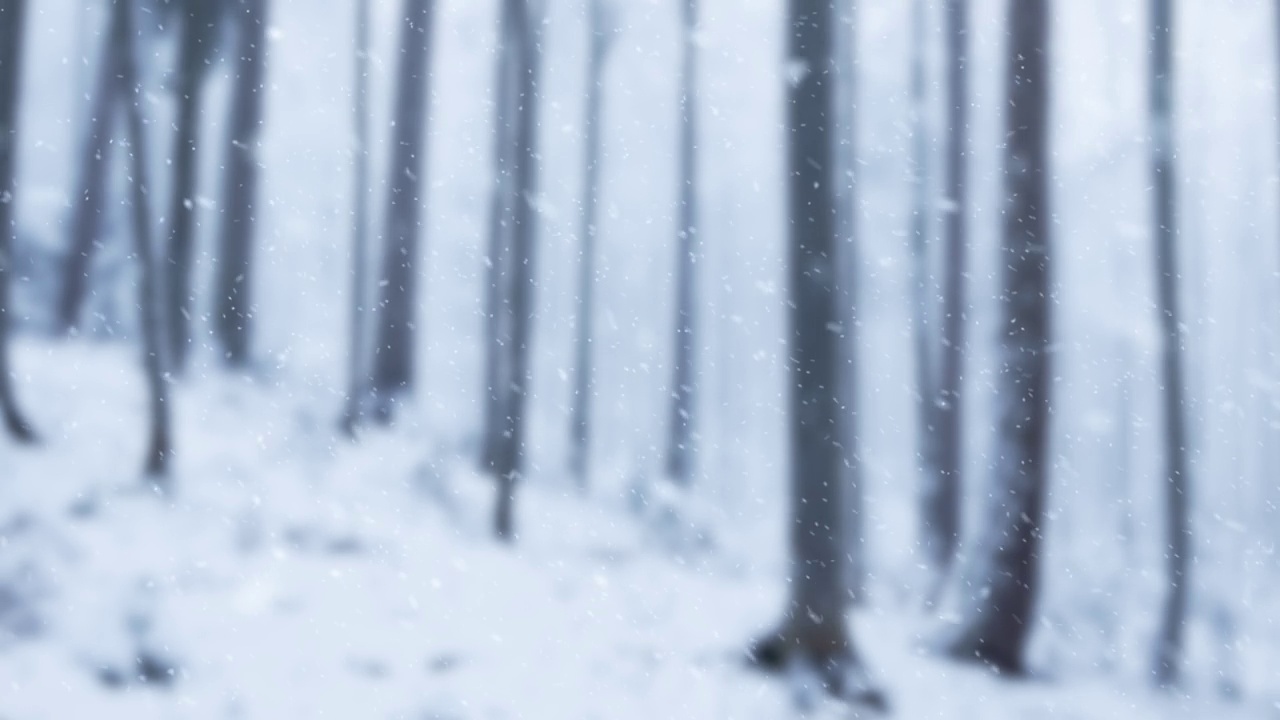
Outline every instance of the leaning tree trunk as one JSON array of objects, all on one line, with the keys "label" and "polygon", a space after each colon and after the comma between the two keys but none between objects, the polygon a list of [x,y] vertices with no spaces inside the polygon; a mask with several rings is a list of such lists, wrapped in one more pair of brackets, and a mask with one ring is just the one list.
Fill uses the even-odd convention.
[{"label": "leaning tree trunk", "polygon": [[591,347],[592,329],[594,321],[594,286],[596,269],[597,213],[600,178],[600,122],[603,67],[610,44],[609,30],[605,26],[603,0],[590,0],[590,48],[586,86],[584,130],[585,134],[584,168],[582,197],[581,246],[578,283],[575,370],[571,417],[571,431],[570,470],[580,489],[586,489],[590,446],[590,412],[593,389],[593,373]]},{"label": "leaning tree trunk", "polygon": [[[790,545],[792,565],[789,597],[780,627],[752,647],[752,661],[768,669],[788,668],[799,677],[812,680],[837,697],[880,706],[884,700],[872,686],[856,651],[846,619],[846,548],[842,531],[845,514],[844,458],[840,444],[843,416],[836,390],[840,386],[841,355],[840,338],[830,330],[841,321],[836,217],[837,175],[835,124],[828,121],[838,113],[831,73],[813,70],[794,77],[788,87],[788,168],[790,315],[790,467],[791,501]],[[789,0],[789,64],[814,69],[831,67],[835,61],[836,20],[830,0]]]},{"label": "leaning tree trunk", "polygon": [[168,309],[168,354],[172,370],[179,373],[185,369],[191,342],[191,321],[193,301],[191,290],[191,279],[194,247],[199,131],[206,61],[209,55],[211,4],[214,0],[186,0],[181,10],[181,54],[177,76],[178,90],[178,110],[173,152],[173,186],[169,211],[169,228],[166,263],[167,267],[165,304]]},{"label": "leaning tree trunk", "polygon": [[8,433],[16,439],[29,442],[35,439],[33,431],[18,409],[9,366],[9,331],[11,323],[9,304],[9,270],[16,227],[14,215],[16,190],[17,118],[24,30],[25,0],[0,0],[0,409]]},{"label": "leaning tree trunk", "polygon": [[264,116],[266,35],[266,0],[240,0],[235,9],[239,36],[238,73],[230,105],[230,130],[224,191],[224,211],[217,281],[215,333],[227,362],[233,366],[243,366],[248,363],[250,333],[253,310],[251,298],[251,254],[257,220],[257,202],[259,171],[258,149]]},{"label": "leaning tree trunk", "polygon": [[839,395],[842,407],[840,442],[844,451],[845,488],[845,540],[849,563],[845,576],[848,597],[853,604],[861,604],[865,599],[867,574],[864,547],[863,499],[857,416],[858,309],[854,289],[857,285],[859,262],[857,251],[857,212],[855,132],[857,63],[854,38],[853,0],[843,0],[837,6],[840,14],[835,41],[837,64],[837,86],[833,89],[836,105],[835,163],[837,168],[836,203],[836,253],[840,290],[841,365]]},{"label": "leaning tree trunk", "polygon": [[342,426],[347,435],[353,435],[361,421],[363,400],[367,384],[366,353],[367,330],[365,305],[369,298],[368,279],[369,120],[367,99],[370,68],[370,0],[357,0],[355,31],[354,95],[354,133],[355,137],[352,233],[352,290],[348,388]]},{"label": "leaning tree trunk", "polygon": [[146,140],[142,111],[143,95],[137,68],[132,0],[115,0],[113,28],[118,34],[112,39],[120,53],[120,79],[130,96],[125,104],[130,155],[132,219],[137,261],[139,266],[138,279],[140,322],[143,346],[143,365],[149,393],[150,419],[149,445],[145,463],[146,474],[156,478],[167,476],[171,451],[170,413],[167,385],[163,377],[164,327],[164,309],[159,296],[159,272],[152,249],[151,218],[148,203]]},{"label": "leaning tree trunk", "polygon": [[[120,49],[110,42],[105,42],[102,47],[86,130],[76,193],[73,198],[71,228],[63,271],[62,285],[59,292],[56,321],[61,332],[70,333],[78,327],[83,304],[88,291],[90,267],[103,216],[107,186],[108,157],[113,126],[121,93],[120,70]],[[118,31],[113,26],[108,32],[108,37],[118,37]],[[109,23],[117,23],[114,13]]]},{"label": "leaning tree trunk", "polygon": [[1188,597],[1187,573],[1191,542],[1187,495],[1189,491],[1182,355],[1181,321],[1178,298],[1177,229],[1172,99],[1174,82],[1172,50],[1172,10],[1170,0],[1151,0],[1152,31],[1150,104],[1152,143],[1151,171],[1154,188],[1154,228],[1157,299],[1163,333],[1162,364],[1162,383],[1164,391],[1166,556],[1168,590],[1157,639],[1153,671],[1156,682],[1164,687],[1178,681]]},{"label": "leaning tree trunk", "polygon": [[511,16],[504,11],[500,19],[494,95],[494,174],[488,233],[485,351],[485,388],[481,456],[481,469],[492,472],[497,461],[504,416],[505,388],[510,384],[509,368],[505,365],[506,348],[510,343],[510,330],[504,308],[508,302],[506,282],[510,267],[511,236],[514,220],[514,202],[511,172],[513,133],[511,122],[516,101],[512,93],[519,73]]},{"label": "leaning tree trunk", "polygon": [[949,573],[959,544],[961,504],[960,495],[962,464],[962,381],[966,303],[964,283],[967,254],[967,202],[968,42],[968,0],[948,0],[946,7],[947,78],[945,86],[947,133],[944,177],[946,200],[942,226],[945,261],[938,357],[938,376],[932,394],[928,399],[930,434],[933,446],[927,454],[931,462],[923,493],[922,534],[925,558],[935,575],[935,588],[930,594],[935,598],[939,587]]},{"label": "leaning tree trunk", "polygon": [[676,314],[673,373],[666,466],[666,475],[679,485],[689,486],[694,470],[695,357],[696,255],[699,251],[697,232],[697,155],[696,124],[697,96],[696,37],[697,9],[696,0],[683,0],[683,29],[679,105],[681,116],[679,195],[676,276]]},{"label": "leaning tree trunk", "polygon": [[1002,247],[1002,325],[999,350],[998,423],[987,515],[970,561],[963,570],[961,622],[944,641],[943,650],[956,659],[985,662],[1003,672],[1021,672],[1039,584],[1038,572],[1048,468],[1047,443],[1049,416],[1050,265],[1048,189],[1049,165],[1048,129],[1049,81],[1047,58],[1049,0],[1017,0],[1010,3],[1004,177],[1005,214]]},{"label": "leaning tree trunk", "polygon": [[390,421],[396,399],[411,389],[414,376],[414,356],[418,246],[422,210],[426,149],[426,134],[431,28],[434,6],[433,0],[405,0],[392,151],[389,203],[386,216],[386,243],[384,251],[376,347],[371,378],[377,419],[382,422]]},{"label": "leaning tree trunk", "polygon": [[504,415],[493,471],[498,487],[493,529],[500,540],[511,541],[514,537],[514,490],[526,464],[526,434],[525,409],[531,379],[529,363],[533,308],[534,264],[537,180],[536,163],[536,145],[539,59],[538,40],[539,31],[532,0],[506,0],[504,10],[512,21],[521,71],[514,85],[515,134],[512,159],[514,217],[511,238],[511,264],[506,304],[503,309],[510,329],[511,341],[506,347],[510,381],[502,388]]}]

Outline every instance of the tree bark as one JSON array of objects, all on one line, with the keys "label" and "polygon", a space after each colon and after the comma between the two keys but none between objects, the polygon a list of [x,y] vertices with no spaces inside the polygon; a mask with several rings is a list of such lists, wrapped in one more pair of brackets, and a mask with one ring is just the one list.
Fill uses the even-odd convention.
[{"label": "tree bark", "polygon": [[590,414],[593,391],[593,374],[591,342],[594,317],[597,228],[597,211],[600,177],[601,148],[600,125],[603,68],[611,41],[605,24],[603,0],[590,0],[590,46],[586,87],[584,130],[585,140],[580,240],[581,244],[578,284],[575,371],[571,417],[570,471],[580,489],[586,489],[590,447]]},{"label": "tree bark", "polygon": [[512,175],[513,179],[514,205],[508,299],[503,309],[510,329],[511,341],[505,348],[511,381],[502,388],[504,417],[493,470],[498,487],[494,521],[495,535],[504,542],[514,540],[514,490],[525,468],[525,409],[530,382],[529,362],[533,305],[536,220],[535,204],[537,194],[536,143],[539,78],[538,38],[540,18],[536,16],[532,0],[505,0],[504,11],[511,17],[518,42],[517,56],[522,70],[514,87],[515,132]]},{"label": "tree bark", "polygon": [[504,415],[505,389],[510,383],[509,369],[505,365],[505,349],[510,343],[510,328],[504,308],[509,301],[506,281],[509,271],[514,208],[513,181],[511,169],[514,135],[511,120],[517,100],[512,94],[520,70],[515,52],[518,41],[514,34],[513,19],[504,8],[500,20],[494,98],[494,181],[490,212],[488,238],[486,304],[485,389],[481,463],[482,470],[492,471],[497,462]]},{"label": "tree bark", "polygon": [[938,377],[927,400],[929,432],[933,447],[925,454],[931,462],[923,493],[922,534],[924,554],[939,587],[949,573],[959,544],[961,504],[960,499],[962,464],[962,378],[964,353],[965,281],[967,262],[967,209],[968,35],[968,0],[946,0],[947,79],[946,86],[947,137],[944,176],[946,200],[942,226],[945,261],[938,357]]},{"label": "tree bark", "polygon": [[17,186],[16,180],[17,128],[26,6],[25,0],[0,0],[0,409],[8,434],[19,441],[30,442],[35,440],[35,434],[18,407],[9,364],[9,335],[12,316],[9,304],[9,276],[13,241],[16,231],[15,213]]},{"label": "tree bark", "polygon": [[353,436],[362,420],[362,406],[368,383],[366,343],[368,338],[365,306],[369,299],[368,276],[369,134],[368,89],[370,68],[370,0],[358,0],[356,9],[355,40],[353,128],[355,137],[353,172],[354,176],[352,218],[352,291],[348,387],[342,427],[349,436]]},{"label": "tree bark", "polygon": [[1166,554],[1168,591],[1162,613],[1153,666],[1154,680],[1163,687],[1178,682],[1188,598],[1187,572],[1191,546],[1191,533],[1188,511],[1189,484],[1186,451],[1187,442],[1184,400],[1184,379],[1180,312],[1178,299],[1177,230],[1173,121],[1172,7],[1169,0],[1150,0],[1152,31],[1150,94],[1152,169],[1157,299],[1162,331],[1161,375],[1164,393]]},{"label": "tree bark", "polygon": [[680,83],[680,160],[676,279],[677,291],[673,373],[666,466],[666,475],[679,485],[687,486],[692,483],[694,469],[695,369],[696,277],[699,240],[697,233],[697,99],[697,52],[696,48],[697,0],[683,0],[683,29]]},{"label": "tree bark", "polygon": [[[109,42],[103,42],[84,141],[76,194],[73,198],[71,228],[58,303],[57,321],[59,331],[70,334],[78,327],[84,301],[87,294],[91,262],[101,225],[107,189],[108,154],[119,100],[122,93],[120,77],[120,49]],[[118,37],[117,29],[110,27],[107,37]],[[118,21],[114,13],[109,22],[113,24]]]},{"label": "tree bark", "polygon": [[998,423],[992,482],[985,523],[962,579],[964,603],[960,623],[944,641],[943,650],[956,659],[985,662],[1002,672],[1017,673],[1025,669],[1024,653],[1039,585],[1040,547],[1048,469],[1047,449],[1050,379],[1050,249],[1048,191],[1050,175],[1048,137],[1049,77],[1047,59],[1049,15],[1048,0],[1019,0],[1008,4],[1009,30],[1004,181],[1005,211],[1002,246],[1002,328],[999,355]]},{"label": "tree bark", "polygon": [[389,203],[386,216],[386,244],[384,249],[376,351],[373,364],[372,383],[377,420],[385,423],[391,419],[395,401],[413,388],[415,353],[416,286],[419,274],[418,259],[427,143],[429,63],[434,2],[430,0],[405,0],[393,137]]},{"label": "tree bark", "polygon": [[239,35],[238,74],[231,100],[229,122],[230,130],[224,190],[224,211],[217,281],[217,311],[215,333],[228,364],[235,368],[248,364],[250,349],[250,333],[253,316],[251,262],[254,236],[257,223],[257,203],[259,172],[258,149],[264,116],[266,33],[266,0],[240,0],[235,9]]},{"label": "tree bark", "polygon": [[182,32],[178,76],[178,103],[177,126],[173,151],[173,187],[168,217],[170,222],[167,251],[167,288],[165,304],[168,309],[168,354],[173,372],[181,373],[185,369],[191,342],[191,320],[193,300],[191,290],[191,278],[195,235],[196,193],[200,118],[212,14],[208,3],[218,0],[186,0],[180,10]]},{"label": "tree bark", "polygon": [[113,27],[118,34],[112,40],[120,50],[121,84],[133,95],[125,105],[131,164],[130,169],[131,205],[136,257],[139,267],[138,277],[140,328],[142,335],[143,366],[149,394],[150,418],[149,442],[145,464],[146,474],[157,479],[168,476],[171,451],[170,413],[167,383],[164,378],[164,309],[159,296],[160,278],[153,251],[147,180],[147,143],[142,112],[143,95],[137,67],[132,0],[114,0]]},{"label": "tree bark", "polygon": [[840,338],[831,328],[841,321],[836,215],[838,152],[835,124],[828,121],[837,115],[836,94],[830,69],[836,61],[836,20],[830,0],[790,0],[788,4],[789,31],[788,64],[800,69],[790,79],[787,102],[789,184],[790,385],[791,580],[781,628],[753,645],[751,659],[765,668],[787,668],[818,680],[827,692],[849,700],[883,707],[884,699],[872,685],[854,647],[846,617],[846,564],[843,451],[840,446],[844,416],[837,396],[841,367]]}]

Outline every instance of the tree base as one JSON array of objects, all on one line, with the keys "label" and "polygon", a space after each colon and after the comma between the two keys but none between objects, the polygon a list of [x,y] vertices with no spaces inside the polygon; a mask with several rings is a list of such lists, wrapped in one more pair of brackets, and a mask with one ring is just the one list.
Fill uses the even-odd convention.
[{"label": "tree base", "polygon": [[747,652],[747,660],[754,667],[768,673],[785,673],[791,680],[798,704],[804,707],[811,705],[813,694],[820,691],[837,700],[882,714],[888,712],[889,704],[886,696],[872,681],[868,672],[842,632],[826,637],[810,632],[807,637],[786,628],[761,636],[751,643]]},{"label": "tree base", "polygon": [[[1027,673],[1025,662],[1022,656],[1021,643],[1008,640],[1012,633],[991,631],[980,624],[976,626],[961,626],[955,629],[953,633],[944,635],[936,645],[938,654],[959,662],[977,663],[987,667],[1002,676],[1017,677],[1025,677]],[[989,641],[987,637],[996,637],[997,641]]]}]

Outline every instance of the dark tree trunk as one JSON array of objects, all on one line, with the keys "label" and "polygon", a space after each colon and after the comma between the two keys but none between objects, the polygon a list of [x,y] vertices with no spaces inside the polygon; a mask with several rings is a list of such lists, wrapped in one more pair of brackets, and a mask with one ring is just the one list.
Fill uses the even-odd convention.
[{"label": "dark tree trunk", "polygon": [[[90,266],[102,220],[106,194],[109,147],[121,92],[120,49],[109,42],[103,42],[86,129],[76,194],[73,198],[71,228],[57,308],[58,330],[69,334],[77,328],[88,288]],[[108,37],[118,37],[118,31],[113,26],[108,32]],[[109,23],[118,22],[114,13]]]},{"label": "dark tree trunk", "polygon": [[368,273],[369,125],[369,118],[367,98],[370,68],[370,0],[358,0],[356,8],[354,82],[354,133],[355,137],[352,233],[352,289],[348,387],[342,427],[348,435],[354,435],[362,419],[362,406],[368,383],[366,342],[368,338],[365,306],[369,298]]},{"label": "dark tree trunk", "polygon": [[135,252],[139,268],[138,277],[140,328],[142,334],[143,366],[149,393],[150,415],[150,433],[145,468],[148,475],[157,478],[168,476],[171,447],[170,414],[167,385],[164,379],[164,310],[159,294],[159,272],[153,252],[147,182],[147,143],[142,112],[143,95],[137,68],[135,41],[136,34],[131,0],[114,0],[113,28],[118,34],[112,39],[121,54],[120,69],[122,86],[128,90],[129,95],[125,105],[130,155],[130,183]]},{"label": "dark tree trunk", "polygon": [[578,305],[574,384],[572,400],[570,470],[580,489],[586,489],[590,447],[590,413],[593,390],[593,372],[591,348],[592,329],[594,321],[594,285],[596,269],[597,219],[601,151],[600,124],[603,69],[610,43],[609,30],[605,25],[603,0],[590,0],[590,48],[586,86],[584,130],[585,134],[584,169],[582,197],[581,243],[577,301]]},{"label": "dark tree trunk", "polygon": [[790,466],[791,502],[790,547],[792,563],[789,597],[780,628],[755,644],[750,657],[765,668],[790,668],[802,677],[813,678],[830,693],[854,701],[881,706],[885,703],[871,683],[854,647],[846,618],[844,507],[844,459],[841,445],[843,417],[837,392],[841,379],[841,340],[831,328],[841,321],[836,213],[838,140],[831,118],[838,116],[833,76],[824,70],[835,63],[837,23],[830,0],[789,0],[789,63],[809,69],[789,84],[787,101],[789,190],[790,368]]},{"label": "dark tree trunk", "polygon": [[430,0],[405,0],[393,136],[389,203],[386,216],[386,240],[383,261],[376,350],[373,363],[372,384],[377,419],[385,423],[391,419],[395,399],[412,389],[415,360],[414,348],[419,242],[426,165],[429,67],[434,2]]},{"label": "dark tree trunk", "polygon": [[1157,639],[1153,672],[1157,683],[1165,687],[1178,682],[1188,597],[1187,577],[1191,540],[1187,495],[1189,491],[1181,329],[1181,319],[1178,300],[1177,229],[1172,101],[1174,83],[1172,49],[1172,8],[1169,0],[1151,0],[1152,33],[1150,102],[1152,143],[1152,169],[1157,298],[1163,336],[1161,380],[1164,392],[1166,484],[1166,560],[1169,586]]},{"label": "dark tree trunk", "polygon": [[986,518],[962,580],[963,603],[961,622],[944,642],[944,651],[957,659],[983,661],[1003,672],[1020,673],[1024,668],[1024,653],[1039,585],[1038,570],[1048,466],[1047,443],[1049,417],[1050,266],[1048,189],[1049,167],[1048,129],[1049,81],[1047,57],[1049,0],[1019,0],[1009,3],[1009,30],[1004,181],[1005,213],[1001,259],[1003,316],[999,353],[998,422],[994,464]]},{"label": "dark tree trunk", "polygon": [[0,408],[8,434],[21,441],[29,442],[35,439],[32,429],[18,409],[9,364],[9,332],[11,321],[9,306],[9,269],[16,226],[14,215],[16,191],[17,119],[24,33],[25,0],[0,0]]},{"label": "dark tree trunk", "polygon": [[193,300],[191,290],[191,279],[194,245],[199,132],[201,110],[212,15],[210,3],[218,0],[186,0],[181,9],[181,54],[177,76],[178,88],[178,110],[173,152],[173,187],[168,217],[170,224],[168,238],[165,306],[169,309],[168,322],[169,358],[172,370],[180,374],[185,368],[191,343],[191,319]]},{"label": "dark tree trunk", "polygon": [[[912,336],[915,360],[915,377],[917,389],[917,440],[922,493],[920,547],[924,557],[932,561],[937,555],[936,549],[942,544],[936,536],[938,524],[932,515],[937,494],[936,422],[935,399],[938,391],[935,378],[930,324],[929,265],[929,220],[931,213],[928,182],[929,160],[926,118],[928,93],[925,57],[927,0],[914,0],[912,9],[910,86],[912,134],[911,141],[911,219],[910,224]],[[934,588],[927,592],[927,600],[932,604],[936,598],[939,573],[936,563],[931,562]]]},{"label": "dark tree trunk", "polygon": [[862,479],[857,418],[858,307],[855,291],[860,270],[857,249],[857,213],[855,131],[857,62],[854,39],[853,0],[843,0],[837,5],[840,15],[835,38],[837,87],[833,90],[836,102],[835,157],[837,170],[836,203],[836,255],[838,266],[840,294],[841,364],[839,395],[842,407],[841,421],[843,429],[840,439],[844,452],[846,550],[850,561],[845,575],[848,597],[855,605],[865,601],[866,569],[865,565]]},{"label": "dark tree trunk", "polygon": [[504,8],[514,25],[521,71],[514,86],[515,133],[512,166],[514,205],[508,299],[502,310],[510,327],[511,342],[505,346],[511,381],[503,387],[503,422],[493,469],[498,486],[495,508],[495,532],[498,538],[510,542],[514,537],[514,490],[525,466],[525,409],[530,382],[529,362],[533,307],[536,216],[534,204],[537,192],[536,145],[539,59],[538,40],[540,18],[535,16],[532,0],[506,0]]},{"label": "dark tree trunk", "polygon": [[229,142],[227,149],[220,253],[216,284],[217,298],[215,332],[226,360],[232,366],[244,366],[249,360],[249,346],[253,307],[251,297],[251,256],[257,219],[257,202],[259,171],[258,149],[264,116],[266,35],[266,0],[240,0],[232,11],[239,36],[238,57],[238,74],[230,103]]},{"label": "dark tree trunk", "polygon": [[968,35],[968,0],[948,0],[946,7],[947,74],[946,97],[947,134],[944,178],[946,199],[942,225],[945,260],[937,384],[928,400],[933,447],[927,456],[932,462],[923,493],[923,542],[926,559],[940,584],[950,571],[959,543],[962,458],[962,378],[964,351],[964,321],[966,314],[965,280],[967,253],[967,201]]},{"label": "dark tree trunk", "polygon": [[511,170],[514,135],[511,121],[517,100],[512,94],[520,70],[515,52],[518,40],[514,35],[513,18],[504,10],[500,19],[494,97],[494,181],[488,232],[485,355],[485,389],[481,463],[482,470],[492,471],[496,465],[505,413],[504,409],[505,389],[510,383],[509,369],[505,364],[505,349],[510,343],[510,328],[504,308],[509,301],[506,282],[510,269],[511,236],[514,220],[513,180]]},{"label": "dark tree trunk", "polygon": [[694,470],[695,356],[694,352],[697,255],[700,251],[697,233],[697,92],[696,39],[697,9],[696,0],[683,0],[683,36],[681,45],[680,106],[681,118],[679,196],[676,275],[676,314],[673,373],[666,469],[667,476],[679,485],[689,486]]}]

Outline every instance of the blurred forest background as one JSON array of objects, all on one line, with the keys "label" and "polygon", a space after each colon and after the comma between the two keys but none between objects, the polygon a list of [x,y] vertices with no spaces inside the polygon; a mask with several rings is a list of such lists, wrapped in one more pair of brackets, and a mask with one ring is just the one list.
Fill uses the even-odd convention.
[{"label": "blurred forest background", "polygon": [[1280,718],[1276,470],[1280,460],[1280,7],[1254,0],[0,0],[0,683],[0,718],[783,718]]}]

